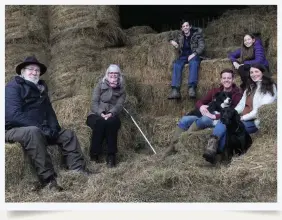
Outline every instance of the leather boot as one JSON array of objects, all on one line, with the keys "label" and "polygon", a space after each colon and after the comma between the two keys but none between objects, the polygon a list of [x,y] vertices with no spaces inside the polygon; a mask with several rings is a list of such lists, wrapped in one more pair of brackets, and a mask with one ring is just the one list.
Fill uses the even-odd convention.
[{"label": "leather boot", "polygon": [[106,162],[107,160],[107,167],[110,168],[116,167],[116,155],[114,154],[108,154],[107,158]]},{"label": "leather boot", "polygon": [[93,161],[97,163],[103,163],[103,161],[101,157],[101,155],[95,154],[94,155],[90,155],[90,160]]},{"label": "leather boot", "polygon": [[201,130],[196,124],[196,122],[193,122],[187,131],[188,132],[192,132],[196,131]]},{"label": "leather boot", "polygon": [[181,99],[181,97],[180,88],[178,87],[172,87],[171,93],[169,94],[168,99]]},{"label": "leather boot", "polygon": [[42,188],[47,189],[49,191],[54,191],[59,192],[63,191],[63,188],[59,185],[58,184],[55,178],[55,177],[52,176],[50,177],[46,180],[45,179],[42,183]]},{"label": "leather boot", "polygon": [[175,145],[177,142],[180,136],[185,130],[180,128],[177,126],[175,130],[169,146],[165,151],[163,157],[164,158],[170,154],[175,151]]},{"label": "leather boot", "polygon": [[218,145],[218,137],[214,135],[211,135],[210,140],[209,138],[208,143],[205,148],[205,152],[204,152],[203,156],[205,159],[207,161],[213,164],[216,162],[216,157]]}]

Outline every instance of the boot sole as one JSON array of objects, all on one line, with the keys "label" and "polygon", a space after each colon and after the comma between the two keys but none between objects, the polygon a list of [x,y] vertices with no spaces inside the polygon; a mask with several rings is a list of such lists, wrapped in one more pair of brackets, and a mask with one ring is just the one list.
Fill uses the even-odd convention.
[{"label": "boot sole", "polygon": [[215,164],[215,160],[216,162],[215,158],[216,157],[214,157],[209,154],[203,154],[203,156],[205,159],[207,161],[213,164]]}]

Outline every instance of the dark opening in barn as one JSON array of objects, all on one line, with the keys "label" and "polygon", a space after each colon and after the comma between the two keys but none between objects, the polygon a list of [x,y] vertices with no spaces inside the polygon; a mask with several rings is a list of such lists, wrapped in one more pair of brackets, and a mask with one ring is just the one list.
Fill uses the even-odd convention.
[{"label": "dark opening in barn", "polygon": [[217,18],[221,15],[228,10],[239,9],[247,8],[249,6],[243,5],[125,5],[120,7],[120,19],[121,25],[123,29],[129,28],[133,26],[143,26],[141,25],[151,26],[155,31],[160,32],[172,30],[179,29],[181,20],[188,20],[193,26],[202,27],[206,27],[207,23]]}]

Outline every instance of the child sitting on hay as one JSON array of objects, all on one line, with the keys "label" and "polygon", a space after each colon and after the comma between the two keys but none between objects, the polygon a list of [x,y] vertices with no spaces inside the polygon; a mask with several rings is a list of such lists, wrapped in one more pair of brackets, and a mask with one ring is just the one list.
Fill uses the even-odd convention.
[{"label": "child sitting on hay", "polygon": [[243,38],[242,44],[241,48],[240,48],[233,52],[228,55],[228,57],[231,61],[235,69],[237,69],[240,75],[242,82],[240,86],[244,92],[246,87],[246,83],[248,79],[249,75],[249,72],[251,64],[259,63],[265,66],[269,72],[269,64],[266,58],[263,46],[261,40],[254,35],[252,34],[245,34]]}]

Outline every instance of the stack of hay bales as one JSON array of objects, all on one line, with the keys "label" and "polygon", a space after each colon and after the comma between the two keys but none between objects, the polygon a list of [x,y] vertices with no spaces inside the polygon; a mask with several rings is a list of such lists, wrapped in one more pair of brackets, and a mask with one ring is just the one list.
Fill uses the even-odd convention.
[{"label": "stack of hay bales", "polygon": [[34,55],[42,62],[48,66],[49,61],[48,40],[48,33],[47,6],[20,6],[12,5],[5,7],[5,68],[5,82],[7,82],[16,74],[15,69],[16,65],[23,61],[25,57],[29,56]]},{"label": "stack of hay bales", "polygon": [[[89,92],[88,86],[93,87],[92,83],[96,83],[97,79],[101,74],[100,70],[106,68],[101,66],[100,59],[100,52],[102,48],[118,46],[124,44],[125,36],[119,26],[118,6],[88,6],[49,6],[49,13],[50,43],[51,48],[50,81],[53,100],[58,100],[67,97],[71,97],[78,94],[84,94]],[[89,82],[85,86],[83,82]]]}]

